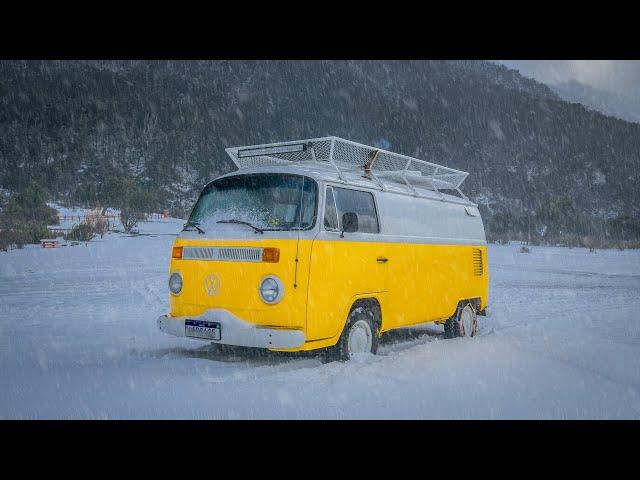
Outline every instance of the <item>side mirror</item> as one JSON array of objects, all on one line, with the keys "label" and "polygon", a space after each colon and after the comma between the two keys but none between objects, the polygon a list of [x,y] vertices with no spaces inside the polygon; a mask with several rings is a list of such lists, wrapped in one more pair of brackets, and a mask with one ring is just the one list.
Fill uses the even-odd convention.
[{"label": "side mirror", "polygon": [[358,217],[356,213],[352,212],[345,212],[342,216],[342,228],[341,237],[344,237],[344,232],[350,233],[358,231]]}]

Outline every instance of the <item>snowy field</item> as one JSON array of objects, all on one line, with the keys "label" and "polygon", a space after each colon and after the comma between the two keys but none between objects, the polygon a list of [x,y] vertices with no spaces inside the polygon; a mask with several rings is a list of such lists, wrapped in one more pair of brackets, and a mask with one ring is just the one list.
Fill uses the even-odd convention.
[{"label": "snowy field", "polygon": [[473,339],[443,340],[442,327],[432,326],[388,333],[383,338],[379,354],[344,363],[323,364],[317,355],[258,352],[248,349],[212,346],[193,340],[168,337],[156,330],[155,319],[168,309],[167,276],[171,242],[183,221],[171,220],[141,223],[142,237],[110,234],[86,244],[50,249],[31,247],[0,254],[0,418],[92,418],[337,419],[365,418],[555,419],[640,419],[640,252],[533,247],[530,254],[519,253],[519,245],[489,246],[490,284],[489,317],[480,317],[479,336]]}]

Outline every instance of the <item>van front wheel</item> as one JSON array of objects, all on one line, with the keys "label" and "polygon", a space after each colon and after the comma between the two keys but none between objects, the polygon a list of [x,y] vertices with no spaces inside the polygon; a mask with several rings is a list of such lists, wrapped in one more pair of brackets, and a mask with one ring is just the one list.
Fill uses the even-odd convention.
[{"label": "van front wheel", "polygon": [[337,360],[348,361],[355,355],[362,353],[369,353],[376,354],[378,346],[378,331],[377,324],[374,312],[370,308],[359,306],[351,311],[339,341],[336,345],[327,349],[325,358],[329,361]]}]

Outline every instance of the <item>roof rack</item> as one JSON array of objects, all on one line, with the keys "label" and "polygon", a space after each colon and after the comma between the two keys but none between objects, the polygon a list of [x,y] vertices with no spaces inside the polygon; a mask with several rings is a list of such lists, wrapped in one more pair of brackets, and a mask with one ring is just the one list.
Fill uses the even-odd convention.
[{"label": "roof rack", "polygon": [[340,179],[348,183],[343,174],[347,172],[362,172],[363,176],[377,183],[382,190],[386,190],[390,182],[404,186],[410,190],[412,194],[420,196],[418,188],[436,191],[443,197],[441,190],[453,190],[459,193],[461,197],[469,201],[459,188],[468,175],[468,173],[374,147],[361,144],[333,136],[327,137],[240,147],[227,148],[226,152],[239,169],[268,165],[280,165],[306,161],[326,162],[335,168]]}]

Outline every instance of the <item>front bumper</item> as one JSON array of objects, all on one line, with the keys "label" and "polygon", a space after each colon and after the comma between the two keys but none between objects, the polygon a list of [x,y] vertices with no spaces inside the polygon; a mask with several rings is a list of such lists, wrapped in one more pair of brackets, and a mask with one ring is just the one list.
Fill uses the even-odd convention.
[{"label": "front bumper", "polygon": [[221,326],[221,340],[216,340],[187,337],[210,342],[230,345],[276,349],[287,349],[300,347],[305,343],[306,339],[304,332],[298,330],[266,328],[247,322],[237,317],[227,310],[221,309],[213,309],[200,316],[180,317],[175,317],[168,315],[162,315],[157,320],[158,327],[162,332],[179,337],[185,337],[185,319],[219,322]]}]

